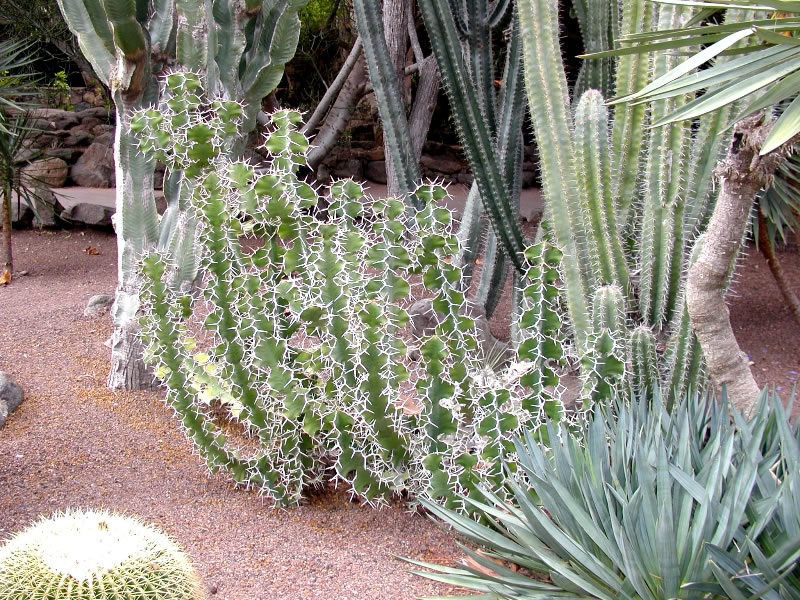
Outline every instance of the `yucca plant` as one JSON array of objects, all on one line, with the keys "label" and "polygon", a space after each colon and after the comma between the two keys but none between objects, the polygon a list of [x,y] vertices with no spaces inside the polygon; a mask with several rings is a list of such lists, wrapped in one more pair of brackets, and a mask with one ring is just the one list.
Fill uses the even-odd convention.
[{"label": "yucca plant", "polygon": [[29,55],[30,45],[14,40],[0,42],[0,227],[2,231],[3,260],[0,264],[0,285],[11,283],[13,270],[13,256],[11,236],[11,202],[13,193],[23,200],[30,201],[31,192],[20,172],[25,163],[20,160],[20,151],[24,149],[26,139],[31,136],[30,119],[10,97],[20,92],[19,88],[33,81],[32,77],[23,71],[31,64],[32,59]]},{"label": "yucca plant", "polygon": [[[517,443],[517,473],[507,473],[515,501],[508,503],[486,491],[481,499],[465,500],[484,520],[485,525],[424,501],[426,507],[478,549],[464,548],[471,560],[460,567],[450,568],[410,561],[435,571],[417,573],[429,578],[482,592],[481,598],[574,598],[666,600],[676,598],[703,598],[708,593],[724,593],[715,580],[722,568],[709,561],[711,545],[728,553],[747,531],[770,530],[774,513],[754,510],[759,502],[769,501],[769,462],[776,460],[791,464],[796,455],[796,437],[783,440],[795,444],[793,452],[771,442],[770,427],[776,427],[779,399],[762,399],[754,418],[748,422],[734,409],[732,418],[725,395],[720,402],[697,395],[685,397],[668,412],[659,393],[605,410],[599,408],[573,432],[558,424],[550,424],[550,448],[542,448],[529,436]],[[791,498],[785,483],[772,485]],[[784,563],[788,557],[780,552],[772,555]],[[793,513],[787,531],[797,523]],[[781,508],[794,511],[787,501]]]}]

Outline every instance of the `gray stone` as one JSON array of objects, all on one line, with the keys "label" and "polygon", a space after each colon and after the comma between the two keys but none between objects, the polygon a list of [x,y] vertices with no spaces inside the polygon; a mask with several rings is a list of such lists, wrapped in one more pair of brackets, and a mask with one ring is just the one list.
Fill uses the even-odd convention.
[{"label": "gray stone", "polygon": [[110,132],[113,136],[115,127],[113,125],[105,124],[100,124],[91,128],[90,133],[95,136],[99,137],[106,133]]},{"label": "gray stone", "polygon": [[104,227],[112,227],[112,217],[115,211],[113,208],[95,204],[83,203],[78,203],[61,213],[61,218],[70,221],[82,223],[93,226]]},{"label": "gray stone", "polygon": [[54,123],[57,130],[66,130],[78,124],[79,122],[78,118],[73,113],[69,112],[66,117],[57,119]]},{"label": "gray stone", "polygon": [[4,425],[7,417],[17,409],[24,399],[23,391],[21,387],[9,379],[5,373],[0,372],[0,428]]},{"label": "gray stone", "polygon": [[355,159],[349,159],[338,164],[331,170],[335,178],[346,178],[363,179],[363,165],[362,161]]},{"label": "gray stone", "polygon": [[69,132],[63,141],[64,146],[71,147],[90,144],[94,138],[89,132],[83,129],[73,128]]},{"label": "gray stone", "polygon": [[115,186],[115,178],[114,155],[112,148],[104,144],[92,143],[73,166],[70,172],[70,177],[75,184],[83,187],[100,188],[110,188]]},{"label": "gray stone", "polygon": [[94,143],[98,144],[102,144],[108,146],[114,146],[114,132],[106,131],[99,136],[94,139]]},{"label": "gray stone", "polygon": [[57,218],[61,210],[61,206],[57,201],[53,193],[48,188],[37,187],[32,190],[27,198],[20,198],[12,191],[11,204],[11,213],[12,223],[18,227],[27,227],[31,226],[44,227],[52,227],[57,225]]},{"label": "gray stone", "polygon": [[67,179],[68,171],[68,164],[63,160],[56,157],[50,157],[35,161],[21,169],[22,176],[29,179],[36,184],[44,185],[50,187],[63,187]]},{"label": "gray stone", "polygon": [[385,160],[368,161],[364,170],[364,176],[367,180],[383,184],[387,184],[387,179],[386,164]]},{"label": "gray stone", "polygon": [[101,314],[103,314],[109,310],[114,301],[114,295],[108,294],[99,294],[93,296],[90,298],[84,311],[84,316],[95,316]]},{"label": "gray stone", "polygon": [[87,110],[91,108],[90,104],[84,101],[80,101],[80,102],[75,103],[74,107],[76,112],[81,112]]},{"label": "gray stone", "polygon": [[465,166],[463,162],[452,157],[442,155],[440,156],[422,155],[420,163],[423,167],[435,172],[451,175],[462,171]]},{"label": "gray stone", "polygon": [[81,120],[89,118],[97,118],[104,122],[108,122],[113,121],[113,115],[112,110],[101,107],[96,107],[94,108],[90,108],[76,112],[76,117]]},{"label": "gray stone", "polygon": [[59,158],[68,163],[74,162],[81,155],[81,151],[74,148],[52,148],[44,151],[44,154],[49,157]]}]

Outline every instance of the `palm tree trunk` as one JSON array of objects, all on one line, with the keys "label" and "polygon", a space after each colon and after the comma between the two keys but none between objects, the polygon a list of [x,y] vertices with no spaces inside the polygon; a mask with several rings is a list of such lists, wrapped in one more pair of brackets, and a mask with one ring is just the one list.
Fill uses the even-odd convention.
[{"label": "palm tree trunk", "polygon": [[766,260],[769,267],[785,301],[798,325],[800,326],[800,300],[790,286],[788,280],[776,254],[773,244],[769,237],[768,233],[766,219],[759,210],[758,217],[758,237],[759,249]]}]

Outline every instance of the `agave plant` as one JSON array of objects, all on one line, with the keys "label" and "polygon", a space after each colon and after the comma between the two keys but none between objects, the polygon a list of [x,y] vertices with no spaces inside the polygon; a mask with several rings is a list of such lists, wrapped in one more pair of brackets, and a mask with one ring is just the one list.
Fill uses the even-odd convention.
[{"label": "agave plant", "polygon": [[[486,491],[481,499],[464,500],[484,519],[482,524],[425,501],[424,506],[479,549],[466,549],[470,561],[455,569],[411,561],[435,571],[417,573],[432,579],[483,592],[478,598],[576,598],[665,600],[675,598],[700,598],[722,590],[715,580],[721,568],[708,560],[710,544],[724,552],[730,551],[745,531],[770,530],[771,511],[762,523],[753,507],[770,492],[768,463],[780,456],[790,466],[797,455],[796,438],[785,436],[795,449],[788,453],[769,430],[776,425],[777,400],[762,400],[754,418],[748,422],[734,410],[732,420],[725,395],[720,403],[696,395],[683,398],[669,413],[656,392],[651,399],[646,398],[605,411],[598,409],[575,432],[551,423],[551,449],[543,449],[529,436],[517,443],[517,472],[507,471],[514,496],[513,505]],[[784,553],[773,555],[786,562]]]}]

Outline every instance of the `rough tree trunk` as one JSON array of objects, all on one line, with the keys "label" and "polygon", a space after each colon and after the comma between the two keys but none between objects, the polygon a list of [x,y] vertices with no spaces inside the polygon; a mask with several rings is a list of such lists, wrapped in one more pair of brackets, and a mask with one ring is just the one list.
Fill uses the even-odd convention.
[{"label": "rough tree trunk", "polygon": [[318,133],[314,138],[308,157],[309,166],[315,171],[336,144],[341,134],[345,130],[356,107],[364,96],[368,79],[366,61],[362,52],[346,80],[330,111],[326,117]]},{"label": "rough tree trunk", "polygon": [[778,151],[759,158],[759,150],[771,124],[763,124],[762,117],[747,118],[738,123],[726,158],[717,166],[716,173],[721,185],[719,196],[706,232],[701,239],[702,246],[696,262],[689,270],[687,285],[687,304],[692,327],[701,345],[711,379],[717,387],[727,386],[728,395],[733,405],[746,414],[751,412],[759,398],[759,389],[750,370],[748,357],[739,347],[730,323],[729,312],[724,297],[735,261],[741,247],[756,195],[769,181],[783,157]]}]

